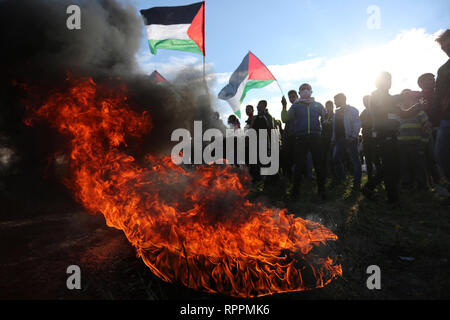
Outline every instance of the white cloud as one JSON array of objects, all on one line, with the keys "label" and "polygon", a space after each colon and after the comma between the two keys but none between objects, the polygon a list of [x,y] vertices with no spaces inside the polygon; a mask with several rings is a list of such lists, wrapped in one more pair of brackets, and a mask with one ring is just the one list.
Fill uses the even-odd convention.
[{"label": "white cloud", "polygon": [[[374,82],[378,72],[387,71],[392,74],[393,80],[392,93],[397,93],[406,88],[418,91],[417,78],[422,74],[428,72],[436,74],[438,68],[447,61],[448,57],[442,51],[434,39],[443,31],[441,30],[433,34],[428,34],[422,29],[413,29],[400,32],[393,40],[375,47],[363,49],[348,55],[329,58],[308,55],[307,59],[283,65],[267,65],[277,79],[286,95],[288,90],[298,89],[299,85],[305,82],[311,83],[317,101],[323,104],[328,100],[332,100],[335,94],[342,92],[346,94],[348,103],[362,110],[362,97],[374,91]],[[169,78],[187,66],[193,66],[201,70],[201,57],[189,56],[182,58],[170,58],[166,63],[152,63],[150,52],[146,52],[137,58],[144,70],[149,73],[156,69]],[[276,118],[280,119],[281,106],[280,102],[281,94],[276,83],[264,88],[250,91],[240,110],[244,114],[244,105],[251,104],[256,105],[259,100],[264,99],[268,101],[269,110]],[[208,81],[216,94],[228,83],[233,70],[229,72],[208,74]],[[214,107],[223,115],[232,113],[226,102],[217,99]],[[213,63],[207,63],[207,71],[213,70]]]},{"label": "white cloud", "polygon": [[374,89],[375,77],[382,71],[391,72],[393,80],[391,92],[398,93],[407,88],[418,91],[417,78],[422,74],[428,72],[436,74],[437,70],[448,58],[435,41],[436,36],[440,33],[428,34],[422,29],[413,29],[399,33],[394,40],[374,48],[368,48],[350,55],[329,59],[316,71],[316,84],[325,90],[319,95],[327,100],[332,98],[336,93],[343,92],[347,95],[349,102],[356,107],[361,107],[363,96],[371,93]]},{"label": "white cloud", "polygon": [[387,71],[391,73],[393,78],[393,84],[391,92],[397,93],[406,88],[418,91],[417,78],[422,74],[428,72],[436,74],[437,70],[448,58],[435,41],[436,37],[443,31],[439,31],[434,34],[428,34],[422,29],[411,29],[398,34],[394,40],[376,47],[364,49],[348,55],[330,58],[318,58],[303,60],[292,64],[282,65],[272,65],[268,66],[285,90],[297,89],[302,82],[311,82],[317,100],[323,103],[328,100],[332,100],[335,94],[342,92],[346,94],[349,103],[362,110],[362,97],[374,91],[374,84],[377,74],[382,71]]},{"label": "white cloud", "polygon": [[324,58],[314,58],[296,62],[291,64],[281,65],[269,65],[268,67],[276,78],[280,81],[286,82],[300,79],[304,79],[313,78],[317,69],[323,64]]}]

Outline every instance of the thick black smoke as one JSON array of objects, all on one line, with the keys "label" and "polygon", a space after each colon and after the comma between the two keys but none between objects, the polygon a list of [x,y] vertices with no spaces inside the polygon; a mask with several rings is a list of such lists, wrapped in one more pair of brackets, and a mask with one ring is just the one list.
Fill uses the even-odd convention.
[{"label": "thick black smoke", "polygon": [[[140,109],[147,109],[152,116],[153,129],[146,141],[140,143],[143,151],[155,153],[167,153],[170,148],[170,133],[177,128],[191,128],[194,120],[203,120],[204,128],[212,127],[213,112],[210,106],[210,93],[202,86],[201,75],[191,70],[179,70],[186,73],[182,80],[171,86],[162,87],[155,84],[139,68],[135,57],[144,34],[143,21],[137,9],[130,4],[111,0],[0,0],[0,26],[3,48],[0,52],[0,137],[1,147],[14,150],[17,160],[16,171],[31,181],[33,176],[38,180],[48,168],[49,157],[64,146],[65,140],[43,124],[33,127],[27,127],[23,122],[26,112],[24,102],[28,93],[19,84],[25,83],[39,88],[38,97],[33,97],[37,108],[40,101],[44,101],[51,91],[64,86],[64,80],[68,74],[72,76],[92,77],[97,83],[119,78],[127,84],[131,102]],[[69,30],[65,24],[69,16],[66,11],[68,6],[76,4],[81,8],[81,30]]]}]

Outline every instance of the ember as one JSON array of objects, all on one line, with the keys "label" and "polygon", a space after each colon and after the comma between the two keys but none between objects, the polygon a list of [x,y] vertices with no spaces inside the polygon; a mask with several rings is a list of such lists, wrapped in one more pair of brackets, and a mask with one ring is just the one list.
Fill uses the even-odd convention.
[{"label": "ember", "polygon": [[284,292],[305,290],[324,286],[342,273],[341,265],[335,265],[330,257],[320,255],[317,249],[325,246],[327,241],[335,241],[337,236],[320,224],[294,217],[285,210],[267,208],[258,203],[251,203],[245,198],[249,191],[244,187],[249,177],[237,173],[229,166],[198,166],[193,170],[187,170],[172,163],[170,156],[160,158],[148,154],[145,166],[125,152],[128,137],[139,137],[152,129],[151,116],[146,113],[137,113],[127,104],[127,89],[125,85],[109,86],[94,82],[91,78],[67,79],[69,90],[51,93],[45,103],[26,120],[27,125],[43,118],[60,132],[71,137],[71,147],[69,159],[70,177],[65,183],[73,192],[75,197],[89,212],[103,214],[108,226],[122,230],[146,265],[160,278],[169,282],[179,282],[193,289],[239,297],[252,297]]}]

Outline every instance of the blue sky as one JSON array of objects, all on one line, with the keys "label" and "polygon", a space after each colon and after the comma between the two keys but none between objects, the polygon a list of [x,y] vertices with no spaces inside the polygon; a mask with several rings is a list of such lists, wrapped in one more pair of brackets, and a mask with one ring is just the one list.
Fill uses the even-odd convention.
[{"label": "blue sky", "polygon": [[[373,90],[373,77],[378,71],[387,70],[393,73],[393,92],[408,87],[417,91],[416,79],[423,72],[436,73],[437,69],[447,59],[434,41],[439,32],[448,28],[450,19],[450,0],[396,0],[392,1],[330,0],[209,0],[206,4],[206,60],[211,80],[210,87],[215,97],[250,49],[270,69],[279,82],[285,94],[291,89],[297,89],[302,82],[311,82],[316,100],[324,104],[340,91],[347,94],[348,102],[361,110],[361,97]],[[150,55],[143,26],[142,44],[137,57],[144,71],[149,73],[156,69],[170,81],[186,66],[201,66],[203,56],[190,53],[165,50],[160,50],[157,55]],[[250,91],[242,105],[254,104],[261,99],[269,100],[269,111],[279,119],[281,93],[277,85],[273,84],[265,88]],[[197,1],[175,0],[132,0],[132,4],[139,10],[156,6],[173,6],[189,4]],[[366,12],[370,6],[377,6],[380,14],[379,28],[371,28],[368,22],[374,12]],[[232,113],[226,102],[218,100],[212,102],[223,118]]]}]

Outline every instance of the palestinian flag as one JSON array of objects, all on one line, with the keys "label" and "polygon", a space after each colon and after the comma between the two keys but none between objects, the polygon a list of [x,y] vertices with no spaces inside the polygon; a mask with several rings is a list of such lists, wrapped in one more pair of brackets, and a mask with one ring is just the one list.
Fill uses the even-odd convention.
[{"label": "palestinian flag", "polygon": [[185,51],[197,53],[205,55],[204,29],[205,13],[205,2],[200,2],[189,5],[172,7],[155,7],[140,11],[144,19],[146,29],[151,53],[156,54],[158,49],[165,49]]},{"label": "palestinian flag", "polygon": [[234,113],[239,117],[241,117],[240,106],[249,90],[256,88],[261,88],[266,86],[276,80],[272,74],[268,69],[253,53],[249,52],[245,57],[238,68],[232,74],[228,84],[221,90],[218,96],[220,99],[225,100],[229,103]]},{"label": "palestinian flag", "polygon": [[150,76],[150,79],[156,83],[159,84],[167,82],[167,81],[160,73],[155,70]]}]

